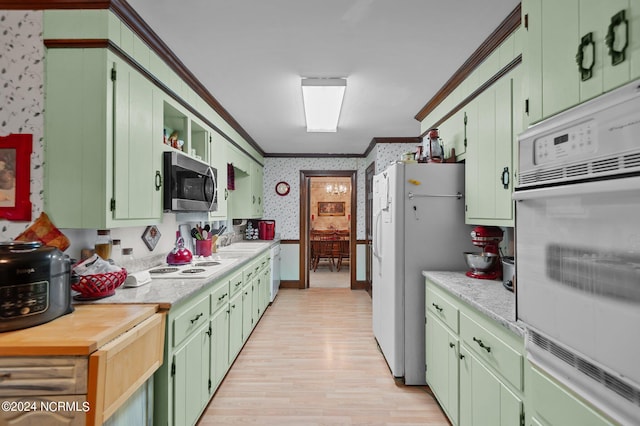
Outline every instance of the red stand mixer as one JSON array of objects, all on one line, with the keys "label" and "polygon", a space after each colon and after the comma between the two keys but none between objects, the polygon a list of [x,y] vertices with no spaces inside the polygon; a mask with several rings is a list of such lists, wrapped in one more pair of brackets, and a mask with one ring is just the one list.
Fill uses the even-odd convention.
[{"label": "red stand mixer", "polygon": [[472,244],[482,248],[482,252],[476,253],[466,252],[465,257],[467,265],[472,269],[466,272],[466,276],[479,279],[488,279],[493,280],[502,278],[502,265],[500,260],[499,245],[503,238],[503,233],[501,228],[493,226],[475,226],[470,234],[472,239]]}]

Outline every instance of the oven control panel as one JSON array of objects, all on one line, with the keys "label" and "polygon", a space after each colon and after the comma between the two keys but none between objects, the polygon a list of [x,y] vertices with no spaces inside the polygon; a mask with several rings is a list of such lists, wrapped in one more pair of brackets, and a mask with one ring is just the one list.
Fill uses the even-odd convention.
[{"label": "oven control panel", "polygon": [[571,127],[542,136],[534,141],[534,164],[538,165],[543,164],[580,157],[586,154],[597,152],[597,128],[595,120],[590,120]]},{"label": "oven control panel", "polygon": [[0,319],[7,319],[21,317],[36,314],[47,310],[49,302],[49,283],[46,281],[39,282],[6,286],[0,287]]}]

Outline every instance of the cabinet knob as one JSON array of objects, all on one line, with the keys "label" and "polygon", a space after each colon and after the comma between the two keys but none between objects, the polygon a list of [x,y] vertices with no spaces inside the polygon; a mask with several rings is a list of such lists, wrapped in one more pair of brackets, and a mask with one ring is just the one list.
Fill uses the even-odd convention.
[{"label": "cabinet knob", "polygon": [[454,348],[455,346],[455,344],[451,342],[450,341],[449,346],[450,348]]},{"label": "cabinet knob", "polygon": [[461,360],[465,358],[465,355],[461,354],[459,354],[459,359],[461,359]]}]

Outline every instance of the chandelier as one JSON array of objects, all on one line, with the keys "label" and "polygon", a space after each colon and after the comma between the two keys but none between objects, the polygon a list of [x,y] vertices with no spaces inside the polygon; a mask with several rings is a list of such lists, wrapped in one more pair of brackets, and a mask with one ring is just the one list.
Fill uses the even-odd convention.
[{"label": "chandelier", "polygon": [[326,190],[327,194],[338,195],[342,195],[347,193],[348,189],[347,185],[343,184],[339,184],[335,183],[337,184],[327,184],[326,186]]}]

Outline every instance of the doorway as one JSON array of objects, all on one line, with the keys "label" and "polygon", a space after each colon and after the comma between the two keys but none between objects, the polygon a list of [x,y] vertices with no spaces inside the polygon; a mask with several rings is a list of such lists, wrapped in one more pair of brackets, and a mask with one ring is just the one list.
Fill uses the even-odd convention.
[{"label": "doorway", "polygon": [[356,281],[356,269],[355,254],[356,248],[357,170],[342,170],[338,171],[300,171],[300,254],[301,288],[318,287],[340,287],[353,289]]}]

